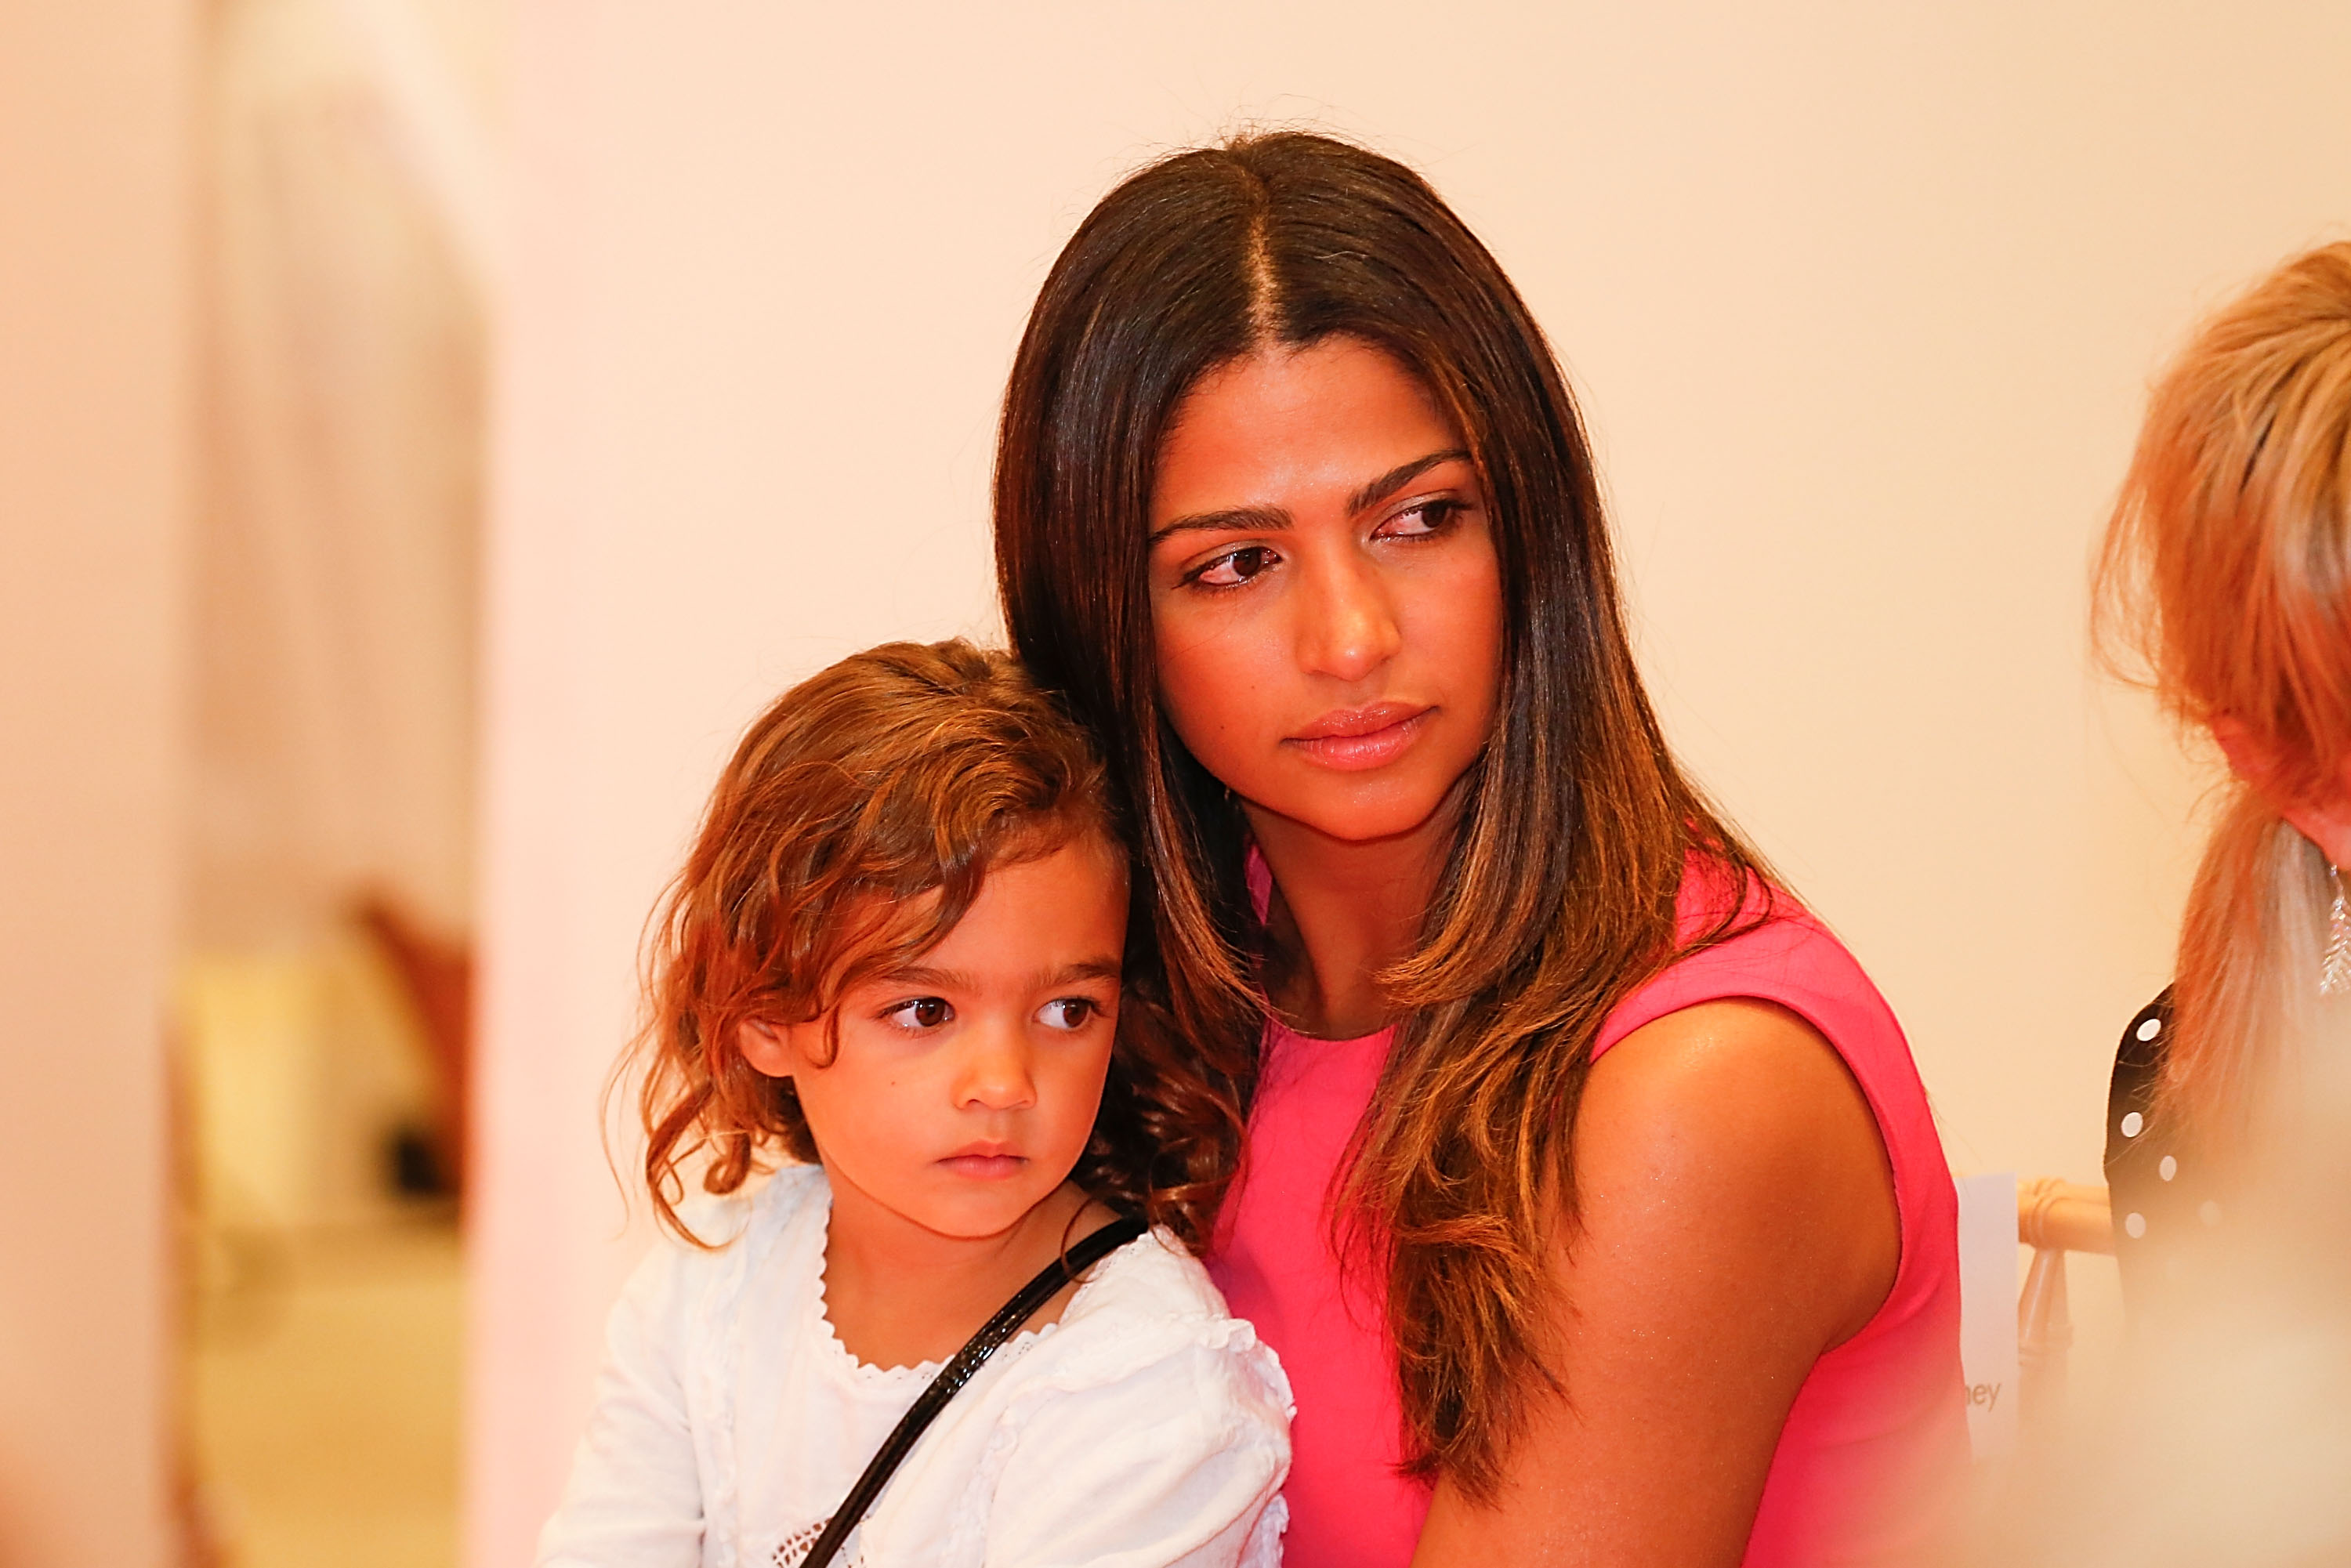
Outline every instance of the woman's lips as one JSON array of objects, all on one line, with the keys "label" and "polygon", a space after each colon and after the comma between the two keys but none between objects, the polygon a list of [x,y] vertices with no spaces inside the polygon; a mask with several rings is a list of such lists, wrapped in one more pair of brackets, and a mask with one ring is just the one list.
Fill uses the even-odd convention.
[{"label": "woman's lips", "polygon": [[1296,747],[1319,765],[1340,770],[1365,770],[1384,766],[1399,757],[1416,742],[1432,708],[1407,704],[1384,703],[1360,708],[1332,711],[1287,739],[1284,744]]},{"label": "woman's lips", "polygon": [[968,1153],[947,1156],[938,1162],[955,1174],[974,1179],[998,1180],[1018,1175],[1028,1164],[1027,1158],[1016,1155]]}]

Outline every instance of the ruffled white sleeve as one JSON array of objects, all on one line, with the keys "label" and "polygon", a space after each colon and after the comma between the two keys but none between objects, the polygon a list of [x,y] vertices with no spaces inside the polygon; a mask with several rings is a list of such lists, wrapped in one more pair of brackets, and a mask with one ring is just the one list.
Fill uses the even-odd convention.
[{"label": "ruffled white sleeve", "polygon": [[1111,1382],[1045,1394],[1019,1412],[1007,1462],[996,1483],[986,1533],[985,1563],[994,1568],[1273,1568],[1287,1512],[1279,1494],[1289,1467],[1290,1388],[1277,1361],[1244,1324],[1229,1323],[1228,1331],[1177,1348]]},{"label": "ruffled white sleeve", "polygon": [[605,1359],[599,1374],[592,1416],[580,1444],[563,1500],[541,1532],[536,1562],[542,1568],[693,1568],[700,1562],[705,1511],[695,1443],[688,1415],[683,1364],[693,1296],[690,1261],[680,1246],[664,1241],[636,1270],[609,1317]]}]

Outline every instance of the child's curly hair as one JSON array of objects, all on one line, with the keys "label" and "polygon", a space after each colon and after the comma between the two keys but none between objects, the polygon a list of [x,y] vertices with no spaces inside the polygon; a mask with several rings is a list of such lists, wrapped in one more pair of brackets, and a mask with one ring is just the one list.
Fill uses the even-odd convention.
[{"label": "child's curly hair", "polygon": [[[992,867],[1034,859],[1095,834],[1126,864],[1122,819],[1092,739],[1006,654],[960,641],[890,643],[850,657],[786,692],[749,728],[718,781],[687,862],[658,906],[648,951],[648,1020],[632,1052],[643,1065],[644,1176],[661,1220],[692,1241],[677,1213],[688,1162],[703,1158],[702,1186],[716,1195],[738,1190],[772,1150],[810,1163],[818,1155],[791,1082],[758,1072],[737,1044],[747,1021],[795,1022],[823,1016],[847,988],[875,971],[911,959],[944,937],[969,909]],[[1181,1053],[1153,1044],[1166,1036],[1125,1006],[1093,1135],[1071,1175],[1096,1199],[1165,1225],[1197,1248],[1228,1172],[1208,1145],[1187,1132],[1210,1088]]]}]

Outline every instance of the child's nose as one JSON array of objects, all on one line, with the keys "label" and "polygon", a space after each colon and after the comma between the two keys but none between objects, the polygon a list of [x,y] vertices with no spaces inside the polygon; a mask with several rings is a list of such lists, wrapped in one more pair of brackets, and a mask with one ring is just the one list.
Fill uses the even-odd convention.
[{"label": "child's nose", "polygon": [[1021,1030],[993,1028],[972,1031],[967,1037],[967,1048],[958,1082],[956,1098],[959,1105],[993,1111],[1022,1109],[1033,1104],[1037,1099],[1031,1056]]}]

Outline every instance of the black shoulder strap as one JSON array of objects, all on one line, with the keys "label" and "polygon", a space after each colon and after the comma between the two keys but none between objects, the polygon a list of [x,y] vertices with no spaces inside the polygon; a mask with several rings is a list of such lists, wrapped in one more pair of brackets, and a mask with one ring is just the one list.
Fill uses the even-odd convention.
[{"label": "black shoulder strap", "polygon": [[1120,1218],[1086,1236],[1023,1287],[959,1350],[914,1403],[857,1480],[798,1568],[827,1568],[927,1427],[998,1349],[1010,1339],[1052,1296],[1088,1268],[1144,1232],[1146,1226],[1138,1218]]}]

